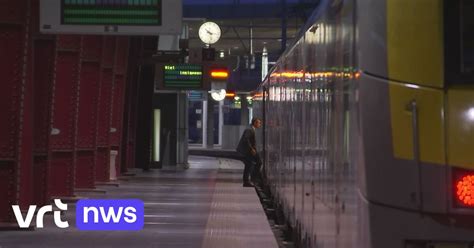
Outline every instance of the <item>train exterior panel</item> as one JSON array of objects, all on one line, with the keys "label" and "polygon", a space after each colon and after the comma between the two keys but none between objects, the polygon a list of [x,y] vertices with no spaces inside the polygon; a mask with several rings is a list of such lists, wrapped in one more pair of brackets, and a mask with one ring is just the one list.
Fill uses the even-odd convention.
[{"label": "train exterior panel", "polygon": [[301,239],[299,244],[305,247],[381,247],[385,248],[426,247],[473,247],[474,241],[474,115],[474,37],[470,28],[474,28],[473,1],[420,0],[321,0],[319,5],[293,45],[286,50],[260,87],[263,98],[255,103],[255,114],[264,117],[265,128],[260,137],[265,165],[265,176],[277,203],[281,205],[289,222]]}]

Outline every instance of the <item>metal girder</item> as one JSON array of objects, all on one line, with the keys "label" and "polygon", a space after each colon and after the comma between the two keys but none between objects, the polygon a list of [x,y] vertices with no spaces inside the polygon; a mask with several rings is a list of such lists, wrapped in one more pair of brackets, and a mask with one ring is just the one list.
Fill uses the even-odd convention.
[{"label": "metal girder", "polygon": [[95,148],[97,132],[96,125],[98,117],[98,106],[100,83],[100,62],[102,51],[102,37],[98,36],[83,36],[80,80],[79,115],[77,122],[77,126],[76,161],[76,172],[75,188],[94,188],[95,170]]},{"label": "metal girder", "polygon": [[81,55],[82,40],[81,36],[67,35],[58,35],[56,38],[56,45],[53,80],[52,107],[52,128],[48,150],[46,198],[57,197],[72,197],[74,193],[74,185],[76,173],[75,162],[75,148],[77,140],[77,125],[79,101],[79,81],[81,69],[81,65],[80,61]]},{"label": "metal girder", "polygon": [[123,123],[124,127],[123,128],[122,144],[121,149],[122,155],[120,159],[121,161],[121,173],[127,172],[129,168],[135,168],[135,138],[136,134],[135,129],[137,125],[137,117],[138,89],[139,85],[138,75],[139,67],[137,66],[138,62],[138,58],[142,49],[142,37],[132,37],[129,41],[129,54],[127,59],[128,67],[127,65],[125,104],[125,111]]}]

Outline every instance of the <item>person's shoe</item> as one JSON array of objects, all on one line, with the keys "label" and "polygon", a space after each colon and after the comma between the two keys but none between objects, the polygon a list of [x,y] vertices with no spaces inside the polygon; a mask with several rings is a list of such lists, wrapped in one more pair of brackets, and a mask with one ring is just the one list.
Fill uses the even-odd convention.
[{"label": "person's shoe", "polygon": [[244,182],[243,185],[243,187],[255,187],[253,186],[255,185],[250,182]]}]

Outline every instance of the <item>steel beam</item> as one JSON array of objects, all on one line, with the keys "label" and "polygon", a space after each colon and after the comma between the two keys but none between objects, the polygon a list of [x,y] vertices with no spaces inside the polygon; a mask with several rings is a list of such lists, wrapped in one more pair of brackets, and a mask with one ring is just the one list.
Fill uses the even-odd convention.
[{"label": "steel beam", "polygon": [[89,189],[94,188],[95,168],[95,146],[97,133],[96,126],[98,115],[98,108],[100,77],[100,61],[102,53],[102,38],[99,36],[83,36],[82,43],[81,70],[80,77],[79,116],[77,122],[78,129],[77,132],[76,155],[76,172],[75,188]]},{"label": "steel beam", "polygon": [[81,36],[73,35],[58,35],[56,38],[56,45],[53,86],[52,107],[52,124],[49,151],[50,156],[48,160],[47,184],[47,198],[66,197],[73,197],[76,172],[75,153],[77,138],[77,126],[79,99],[79,82],[81,70],[81,65],[80,60],[81,54],[82,40]]}]

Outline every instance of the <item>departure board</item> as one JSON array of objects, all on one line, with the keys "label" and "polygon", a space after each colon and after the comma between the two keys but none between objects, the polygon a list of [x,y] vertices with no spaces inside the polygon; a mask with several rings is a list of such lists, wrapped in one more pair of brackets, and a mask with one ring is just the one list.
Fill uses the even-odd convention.
[{"label": "departure board", "polygon": [[164,81],[164,87],[170,89],[168,88],[179,89],[198,89],[202,87],[202,74],[203,76],[202,66],[198,65],[184,64],[179,64],[177,65],[164,65],[163,69]]},{"label": "departure board", "polygon": [[61,12],[62,24],[67,25],[111,25],[134,26],[162,26],[162,0],[62,0],[61,5]]}]

